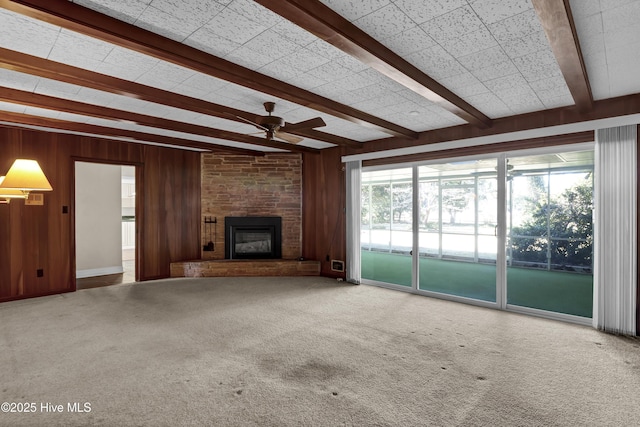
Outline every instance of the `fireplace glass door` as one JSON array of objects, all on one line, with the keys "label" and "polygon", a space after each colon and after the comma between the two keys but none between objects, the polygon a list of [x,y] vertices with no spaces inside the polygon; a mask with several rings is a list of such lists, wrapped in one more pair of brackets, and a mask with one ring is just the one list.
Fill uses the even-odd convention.
[{"label": "fireplace glass door", "polygon": [[249,217],[225,217],[225,259],[278,259],[282,258],[282,217]]},{"label": "fireplace glass door", "polygon": [[237,256],[244,256],[249,254],[257,256],[270,255],[272,251],[272,232],[263,230],[235,228],[234,245],[234,249]]}]

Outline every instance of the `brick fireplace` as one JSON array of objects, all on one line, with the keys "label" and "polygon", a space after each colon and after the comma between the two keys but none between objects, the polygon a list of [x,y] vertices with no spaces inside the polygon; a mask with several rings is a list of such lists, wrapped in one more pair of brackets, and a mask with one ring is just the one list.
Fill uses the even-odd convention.
[{"label": "brick fireplace", "polygon": [[[273,153],[255,157],[221,153],[204,153],[202,157],[201,201],[202,213],[201,233],[203,247],[207,247],[210,240],[214,243],[214,251],[202,251],[201,260],[171,263],[171,277],[270,276],[316,276],[320,274],[320,261],[300,260],[302,253],[302,159],[300,154]],[[281,217],[281,259],[267,259],[256,257],[254,253],[250,258],[224,259],[228,246],[225,242],[225,230],[230,217]],[[249,226],[241,243],[248,243],[241,251],[257,247],[259,252],[264,250],[264,231],[257,230]],[[205,224],[205,218],[217,222]]]},{"label": "brick fireplace", "polygon": [[[226,258],[225,230],[227,229],[225,217],[281,217],[281,253],[279,258],[287,260],[298,259],[302,254],[301,242],[302,238],[302,160],[300,154],[280,153],[270,153],[263,156],[250,156],[216,152],[202,154],[202,176],[201,199],[202,219],[201,223],[202,249],[211,240],[214,244],[214,251],[201,251],[201,259],[221,260]],[[217,219],[216,225],[204,224],[205,217]]]}]

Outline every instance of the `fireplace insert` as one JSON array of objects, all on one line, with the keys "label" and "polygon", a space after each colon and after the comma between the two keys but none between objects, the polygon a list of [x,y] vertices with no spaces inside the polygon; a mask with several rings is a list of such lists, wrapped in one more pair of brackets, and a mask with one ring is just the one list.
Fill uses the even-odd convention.
[{"label": "fireplace insert", "polygon": [[225,217],[225,259],[278,259],[282,257],[281,228],[281,217],[252,217]]}]

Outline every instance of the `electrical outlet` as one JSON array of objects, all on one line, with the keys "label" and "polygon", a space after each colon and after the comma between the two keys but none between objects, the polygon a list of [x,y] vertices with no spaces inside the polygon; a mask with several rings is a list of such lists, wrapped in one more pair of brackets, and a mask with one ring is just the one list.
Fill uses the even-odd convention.
[{"label": "electrical outlet", "polygon": [[42,277],[44,276],[44,272],[43,269],[37,269],[36,276],[38,277]]},{"label": "electrical outlet", "polygon": [[29,193],[28,197],[25,201],[25,205],[33,205],[40,206],[44,205],[44,195],[40,193]]}]

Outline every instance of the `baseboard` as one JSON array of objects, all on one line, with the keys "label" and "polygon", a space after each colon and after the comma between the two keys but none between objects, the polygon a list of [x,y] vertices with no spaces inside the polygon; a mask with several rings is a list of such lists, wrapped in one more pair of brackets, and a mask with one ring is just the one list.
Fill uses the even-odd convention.
[{"label": "baseboard", "polygon": [[124,273],[124,269],[121,265],[119,266],[115,266],[92,269],[78,270],[76,272],[76,279],[91,277],[107,275]]}]

